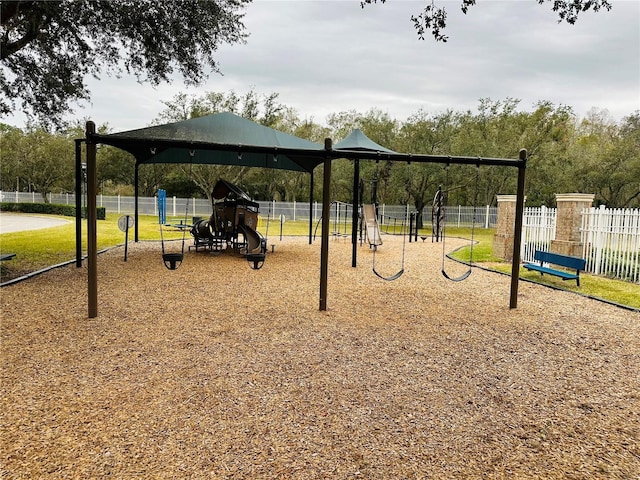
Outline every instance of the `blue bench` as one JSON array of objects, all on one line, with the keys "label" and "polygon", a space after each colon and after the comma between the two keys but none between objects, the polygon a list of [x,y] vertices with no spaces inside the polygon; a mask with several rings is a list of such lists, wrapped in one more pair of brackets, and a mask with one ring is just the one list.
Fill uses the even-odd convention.
[{"label": "blue bench", "polygon": [[[536,250],[533,258],[541,264],[527,263],[523,265],[526,269],[540,272],[542,275],[547,274],[559,277],[563,280],[576,280],[578,286],[580,286],[580,271],[585,269],[586,262],[584,259],[575,257],[558,254],[544,251]],[[559,270],[545,266],[550,264],[576,270],[574,274],[563,270]]]}]

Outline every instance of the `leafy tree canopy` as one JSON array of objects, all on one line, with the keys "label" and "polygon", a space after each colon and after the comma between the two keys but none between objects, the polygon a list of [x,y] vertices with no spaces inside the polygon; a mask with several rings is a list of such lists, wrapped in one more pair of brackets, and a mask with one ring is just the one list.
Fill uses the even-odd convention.
[{"label": "leafy tree canopy", "polygon": [[157,85],[168,80],[177,70],[188,84],[199,85],[211,71],[219,72],[214,55],[221,43],[243,43],[247,36],[243,22],[244,6],[252,0],[134,0],[61,0],[57,1],[1,1],[0,7],[0,89],[3,94],[0,100],[0,115],[6,115],[16,108],[17,101],[29,116],[35,116],[44,124],[60,124],[62,115],[71,111],[69,103],[90,98],[84,79],[90,74],[97,78],[103,73],[118,75],[124,72],[137,75],[139,81]]},{"label": "leafy tree canopy", "polygon": [[[446,42],[448,38],[444,33],[447,23],[447,14],[445,6],[437,6],[435,0],[425,0],[426,5],[421,13],[415,15],[411,15],[411,19],[417,32],[419,39],[424,40],[425,34],[429,33],[438,41]],[[609,0],[535,0],[539,4],[551,3],[553,11],[557,13],[559,22],[566,22],[573,25],[578,19],[579,14],[591,10],[596,12],[603,8],[607,10],[611,10],[611,4]],[[467,14],[469,8],[475,5],[477,0],[461,0],[461,9],[464,14]],[[377,3],[378,0],[362,0],[360,3],[362,8],[369,4]],[[382,3],[386,3],[386,0],[379,0]]]}]

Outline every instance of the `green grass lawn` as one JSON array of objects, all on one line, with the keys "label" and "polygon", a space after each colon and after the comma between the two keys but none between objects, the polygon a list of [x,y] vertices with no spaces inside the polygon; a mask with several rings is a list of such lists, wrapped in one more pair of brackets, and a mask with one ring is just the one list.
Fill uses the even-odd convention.
[{"label": "green grass lawn", "polygon": [[[0,278],[2,282],[53,265],[75,259],[75,220],[68,217],[55,217],[73,221],[65,225],[39,230],[0,234],[0,251],[17,254],[15,258],[0,265]],[[521,278],[544,284],[640,309],[640,285],[585,273],[581,274],[581,286],[577,287],[574,282],[563,281],[556,277],[546,276],[542,277],[539,273],[521,269],[520,274]],[[474,234],[473,263],[483,267],[504,273],[510,273],[512,265],[492,256],[493,229],[476,229]],[[98,233],[97,238],[99,250],[124,243],[125,235],[118,227],[119,214],[108,214],[106,220],[98,220],[97,225]],[[160,241],[160,229],[156,216],[140,216],[139,239],[143,241]],[[309,222],[287,220],[282,226],[282,234],[288,236],[294,235],[305,236],[309,233]],[[271,220],[261,217],[257,228],[263,235],[274,238],[280,235],[281,226],[279,220]],[[471,230],[467,228],[449,228],[446,236],[471,239]],[[164,239],[182,240],[183,233],[175,228],[163,227]],[[456,259],[469,262],[470,247],[464,247],[451,255]],[[83,253],[86,254],[86,222],[83,221]],[[180,223],[181,218],[168,218],[167,223],[172,224]],[[420,230],[420,235],[431,235],[430,229]],[[133,228],[129,232],[129,240],[133,242]],[[185,240],[191,243],[191,236],[187,231]],[[316,223],[311,226],[315,233]]]},{"label": "green grass lawn", "polygon": [[[538,272],[529,271],[521,267],[519,278],[590,296],[638,309],[640,309],[640,285],[582,272],[580,276],[580,287],[577,286],[575,281],[564,281],[557,277],[547,275],[543,276]],[[479,243],[473,247],[473,263],[489,269],[504,273],[511,274],[511,263],[504,262],[492,254],[492,246],[494,230],[490,229],[476,230],[474,237]],[[456,229],[452,228],[447,230],[447,235],[467,238],[471,238],[471,229]],[[470,247],[464,247],[451,255],[455,259],[468,262],[470,255]]]}]

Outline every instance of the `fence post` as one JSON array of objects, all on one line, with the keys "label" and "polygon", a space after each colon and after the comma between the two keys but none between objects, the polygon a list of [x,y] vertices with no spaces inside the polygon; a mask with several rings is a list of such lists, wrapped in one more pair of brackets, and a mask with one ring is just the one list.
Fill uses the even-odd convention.
[{"label": "fence post", "polygon": [[294,199],[293,204],[293,221],[297,220],[296,219],[296,202]]},{"label": "fence post", "polygon": [[509,261],[513,260],[513,252],[514,232],[517,195],[497,195],[497,202],[498,208],[496,232],[493,239],[493,255],[499,258]]},{"label": "fence post", "polygon": [[581,217],[583,209],[591,207],[595,194],[588,194],[572,193],[570,194],[556,194],[557,209],[556,218],[556,234],[555,239],[551,241],[550,250],[556,253],[577,257],[582,255],[583,249],[580,230],[581,224]]},{"label": "fence post", "polygon": [[605,208],[605,205],[601,205],[597,211],[594,211],[595,217],[596,233],[595,237],[596,249],[594,274],[600,274],[602,266],[602,254],[606,247],[606,234],[607,230],[606,228],[607,216]]},{"label": "fence post", "polygon": [[483,228],[488,229],[489,227],[489,223],[490,209],[490,205],[488,205],[486,206],[485,223],[485,227]]}]

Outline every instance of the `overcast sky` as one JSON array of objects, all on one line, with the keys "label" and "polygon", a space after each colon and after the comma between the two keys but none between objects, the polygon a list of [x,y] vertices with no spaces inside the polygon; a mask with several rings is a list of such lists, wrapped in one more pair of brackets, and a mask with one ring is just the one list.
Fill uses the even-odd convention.
[{"label": "overcast sky", "polygon": [[[448,109],[476,111],[480,97],[501,100],[509,97],[521,100],[520,109],[530,111],[540,99],[572,107],[578,117],[583,117],[591,108],[606,109],[616,121],[640,109],[640,2],[636,0],[612,0],[613,10],[582,14],[576,25],[559,24],[550,4],[538,5],[536,0],[480,1],[465,16],[460,11],[460,0],[439,0],[448,10],[447,43],[437,42],[430,37],[419,41],[409,17],[420,12],[426,0],[410,1],[390,0],[385,4],[360,8],[359,0],[287,1],[255,0],[247,9],[245,24],[250,35],[246,44],[223,46],[219,51],[218,58],[223,75],[212,74],[206,84],[196,89],[185,87],[181,80],[156,88],[138,84],[134,78],[89,80],[93,104],[75,108],[75,114],[69,118],[90,118],[98,124],[108,123],[113,132],[147,126],[163,109],[162,100],[169,100],[178,92],[201,94],[207,91],[225,92],[232,89],[241,94],[253,89],[259,94],[278,93],[280,102],[295,109],[299,116],[323,124],[328,114],[351,110],[364,113],[374,107],[401,121],[421,109],[434,114]],[[6,121],[22,127],[24,119],[19,116]]]}]

